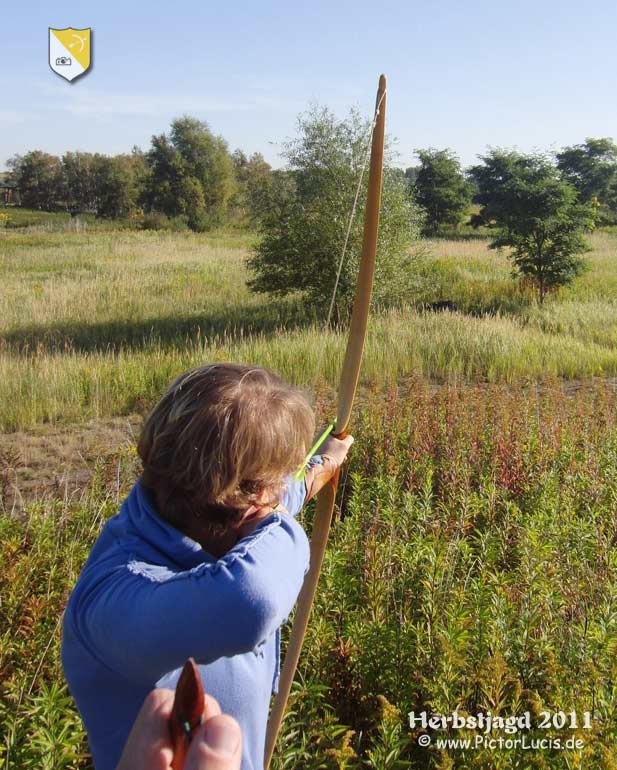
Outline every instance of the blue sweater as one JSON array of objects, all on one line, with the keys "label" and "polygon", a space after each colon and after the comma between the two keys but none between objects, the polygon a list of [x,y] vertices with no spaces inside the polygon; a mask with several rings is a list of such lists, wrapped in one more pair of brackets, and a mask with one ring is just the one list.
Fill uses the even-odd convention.
[{"label": "blue sweater", "polygon": [[218,560],[159,516],[143,487],[137,482],[117,515],[107,522],[93,548],[70,597],[64,617],[62,661],[69,688],[85,724],[96,770],[115,770],[130,729],[147,693],[157,686],[174,689],[185,660],[192,655],[198,663],[206,692],[217,698],[224,713],[232,714],[240,724],[243,736],[242,770],[262,770],[269,697],[278,685],[280,628],[295,604],[309,561],[309,544],[302,527],[292,518],[303,507],[306,491],[304,483],[289,481],[281,502],[290,514],[275,512]]}]

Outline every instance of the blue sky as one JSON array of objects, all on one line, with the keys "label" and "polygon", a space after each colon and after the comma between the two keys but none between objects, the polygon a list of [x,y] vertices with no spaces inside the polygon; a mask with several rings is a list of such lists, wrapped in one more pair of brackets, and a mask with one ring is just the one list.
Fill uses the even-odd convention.
[{"label": "blue sky", "polygon": [[[0,168],[9,156],[36,148],[59,154],[74,149],[112,153],[127,151],[135,144],[147,149],[152,134],[166,131],[173,117],[188,113],[208,122],[212,130],[226,139],[230,148],[261,152],[274,165],[280,165],[279,144],[295,133],[297,115],[315,100],[343,116],[351,105],[370,115],[379,74],[384,71],[389,79],[388,132],[398,139],[399,166],[414,164],[414,148],[451,147],[467,166],[490,145],[530,150],[551,149],[583,141],[587,136],[617,136],[617,3],[613,0],[584,3],[567,0],[474,0],[347,2],[314,0],[310,3],[236,0],[232,2],[137,0],[85,2],[4,1],[2,13],[2,66],[0,70]],[[93,27],[95,64],[91,72],[70,85],[47,67],[47,27]]]}]

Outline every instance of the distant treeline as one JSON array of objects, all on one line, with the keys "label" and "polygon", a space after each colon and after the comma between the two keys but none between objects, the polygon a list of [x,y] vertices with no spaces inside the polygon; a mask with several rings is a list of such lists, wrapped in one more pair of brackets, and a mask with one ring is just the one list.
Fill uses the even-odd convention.
[{"label": "distant treeline", "polygon": [[190,229],[201,231],[230,222],[247,222],[259,208],[259,198],[267,189],[275,173],[259,152],[248,157],[240,150],[230,153],[225,141],[212,133],[205,123],[190,117],[184,117],[173,121],[169,134],[153,135],[150,149],[145,153],[135,146],[130,154],[111,156],[98,153],[68,152],[61,157],[37,149],[7,160],[9,171],[4,180],[15,185],[14,201],[27,208],[44,211],[64,211],[72,214],[91,213],[103,218],[135,220],[150,228]]},{"label": "distant treeline", "polygon": [[457,157],[451,150],[426,149],[416,151],[421,164],[406,169],[405,175],[417,201],[425,209],[427,233],[435,232],[445,225],[456,226],[468,215],[471,202],[482,207],[480,213],[471,216],[470,225],[477,226],[494,224],[495,220],[491,215],[496,208],[504,208],[509,200],[517,198],[517,186],[520,200],[532,201],[528,186],[532,181],[529,171],[543,167],[545,171],[533,183],[538,194],[541,188],[548,193],[551,187],[560,182],[570,186],[579,203],[592,205],[596,224],[617,224],[617,145],[609,138],[588,138],[583,144],[566,147],[556,154],[538,153],[526,155],[516,151],[493,148],[479,158],[482,163],[463,170]]},{"label": "distant treeline", "polygon": [[[46,211],[67,211],[75,215],[88,212],[103,218],[132,220],[143,227],[203,230],[228,223],[245,224],[258,222],[267,214],[272,200],[293,172],[273,170],[259,152],[249,156],[240,150],[230,153],[224,139],[213,134],[206,123],[190,117],[173,120],[169,133],[153,136],[149,150],[145,152],[136,147],[128,154],[110,156],[98,153],[68,152],[61,157],[36,150],[8,159],[9,172],[3,180],[15,186],[14,201],[25,207]],[[457,228],[469,215],[471,202],[480,203],[486,213],[486,188],[492,189],[499,197],[500,167],[494,163],[495,151],[481,158],[483,164],[464,170],[452,150],[417,150],[420,164],[406,170],[392,169],[393,173],[404,174],[410,194],[425,212],[425,231],[432,234],[445,226]],[[547,158],[561,178],[575,189],[579,200],[597,206],[597,223],[617,223],[617,145],[609,138],[589,139],[581,144],[567,147]],[[473,225],[488,224],[476,215],[470,219]],[[493,177],[487,185],[487,175]]]}]

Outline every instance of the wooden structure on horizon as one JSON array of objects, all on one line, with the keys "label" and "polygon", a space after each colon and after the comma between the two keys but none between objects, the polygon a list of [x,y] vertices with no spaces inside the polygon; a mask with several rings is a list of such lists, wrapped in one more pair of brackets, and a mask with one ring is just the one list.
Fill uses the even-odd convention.
[{"label": "wooden structure on horizon", "polygon": [[17,183],[0,179],[0,201],[6,206],[12,203],[16,203],[17,194]]}]

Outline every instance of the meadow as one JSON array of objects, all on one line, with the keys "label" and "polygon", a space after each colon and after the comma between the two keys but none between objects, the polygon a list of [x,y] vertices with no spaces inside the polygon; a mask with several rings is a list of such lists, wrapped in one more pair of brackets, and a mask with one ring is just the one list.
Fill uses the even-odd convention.
[{"label": "meadow", "polygon": [[[88,230],[81,231],[9,230],[0,234],[0,403],[0,429],[14,430],[60,420],[71,422],[139,411],[152,402],[175,373],[205,360],[260,361],[299,385],[313,387],[319,349],[326,347],[318,378],[331,387],[335,384],[345,346],[345,330],[323,332],[323,321],[294,297],[275,299],[251,294],[246,287],[245,259],[255,237],[242,232],[202,235],[175,233]],[[538,380],[548,376],[576,379],[617,375],[617,277],[615,249],[617,234],[594,234],[590,272],[539,310],[528,293],[511,280],[507,256],[488,250],[486,240],[430,241],[418,259],[418,292],[409,306],[384,309],[372,318],[363,372],[365,382],[387,384],[417,374],[439,382],[458,380],[513,383],[524,378]],[[423,311],[425,303],[452,300],[461,312],[437,313]]]},{"label": "meadow", "polygon": [[[597,232],[591,237],[590,272],[539,308],[527,290],[512,282],[507,255],[489,250],[485,238],[427,241],[417,255],[417,294],[405,307],[377,308],[371,320],[358,401],[351,428],[357,440],[339,488],[339,516],[333,528],[313,617],[273,767],[339,770],[367,768],[614,770],[617,766],[617,327],[617,233]],[[83,730],[63,682],[59,661],[60,618],[68,593],[103,522],[114,513],[139,472],[130,425],[136,425],[173,376],[196,363],[238,359],[269,366],[310,391],[320,422],[332,419],[336,383],[346,339],[344,330],[323,331],[321,320],[295,296],[276,301],[247,291],[245,260],[257,236],[239,230],[199,235],[113,229],[50,219],[0,231],[0,565],[0,768],[90,768]],[[534,729],[527,739],[578,738],[582,747],[566,751],[553,744],[531,751],[516,745],[470,749],[438,748],[437,737],[473,737],[473,731],[434,733],[431,747],[418,746],[419,728],[408,728],[408,711],[451,712],[531,715],[535,722],[543,711],[577,712],[578,727]],[[70,494],[59,486],[16,501],[10,489],[24,480],[22,449],[32,437],[70,435],[77,454],[86,429],[100,436],[87,460],[90,472]],[[438,301],[453,302],[456,312],[433,312],[427,307]],[[49,466],[60,463],[52,440],[44,458]],[[313,509],[309,505],[302,520],[310,530]],[[315,372],[321,344],[325,348],[320,372]],[[585,711],[591,712],[589,729],[581,725]]]}]

